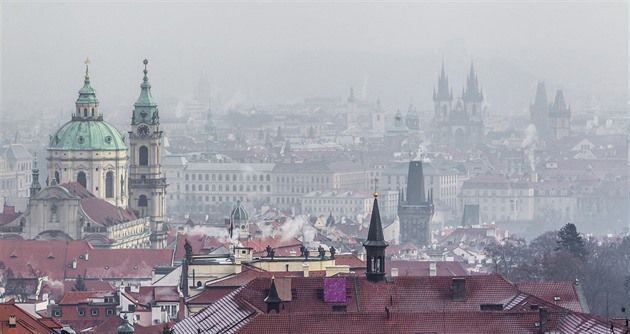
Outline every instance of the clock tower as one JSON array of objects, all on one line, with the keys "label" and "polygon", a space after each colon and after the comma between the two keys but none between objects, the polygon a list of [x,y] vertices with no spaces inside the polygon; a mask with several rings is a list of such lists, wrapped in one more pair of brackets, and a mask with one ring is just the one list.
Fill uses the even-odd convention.
[{"label": "clock tower", "polygon": [[161,141],[162,133],[160,129],[159,116],[157,106],[151,94],[151,87],[147,75],[147,62],[146,58],[143,62],[145,66],[143,81],[141,85],[141,93],[134,106],[131,123],[131,130],[129,134],[130,157],[129,184],[129,205],[136,213],[139,218],[148,218],[151,226],[151,238],[152,248],[164,248],[166,240],[165,226],[166,222],[166,180],[161,171]]}]

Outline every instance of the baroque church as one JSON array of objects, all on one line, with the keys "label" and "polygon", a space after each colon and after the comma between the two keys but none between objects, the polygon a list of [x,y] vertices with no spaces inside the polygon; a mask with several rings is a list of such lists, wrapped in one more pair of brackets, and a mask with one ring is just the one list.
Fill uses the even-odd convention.
[{"label": "baroque church", "polygon": [[443,63],[438,79],[438,83],[437,90],[434,89],[433,97],[434,105],[434,116],[433,120],[434,126],[433,139],[436,144],[449,147],[453,147],[463,150],[482,143],[484,134],[484,112],[482,104],[484,99],[483,90],[479,85],[478,78],[472,62],[466,83],[461,95],[453,105],[453,92],[448,80]]},{"label": "baroque church", "polygon": [[160,161],[162,132],[160,128],[158,108],[151,94],[147,68],[148,61],[144,60],[144,73],[139,97],[135,103],[131,119],[128,145],[123,134],[103,118],[95,90],[91,85],[87,60],[83,87],[79,90],[79,94],[71,120],[62,126],[51,136],[47,150],[47,166],[49,178],[46,182],[46,187],[42,189],[39,180],[39,170],[35,160],[29,202],[25,211],[14,220],[0,228],[0,239],[80,240],[87,240],[93,247],[106,248],[164,248],[166,240],[166,180],[162,175]]}]

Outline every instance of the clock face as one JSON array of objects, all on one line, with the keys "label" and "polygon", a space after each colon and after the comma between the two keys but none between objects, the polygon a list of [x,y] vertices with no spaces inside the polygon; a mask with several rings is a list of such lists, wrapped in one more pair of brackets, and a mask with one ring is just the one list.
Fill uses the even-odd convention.
[{"label": "clock face", "polygon": [[138,135],[142,137],[145,137],[149,135],[149,127],[146,125],[142,125],[138,127],[137,130]]}]

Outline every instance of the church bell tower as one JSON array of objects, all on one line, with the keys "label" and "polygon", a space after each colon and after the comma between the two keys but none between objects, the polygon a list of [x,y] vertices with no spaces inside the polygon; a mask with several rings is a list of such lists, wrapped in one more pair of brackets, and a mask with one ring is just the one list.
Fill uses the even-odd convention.
[{"label": "church bell tower", "polygon": [[166,180],[161,171],[161,144],[162,132],[160,128],[159,115],[157,106],[151,94],[151,87],[147,75],[147,62],[146,58],[143,62],[145,66],[140,95],[134,105],[129,135],[130,147],[129,200],[130,206],[136,213],[139,218],[146,218],[150,219],[152,248],[164,248],[166,237],[165,227],[166,221]]}]

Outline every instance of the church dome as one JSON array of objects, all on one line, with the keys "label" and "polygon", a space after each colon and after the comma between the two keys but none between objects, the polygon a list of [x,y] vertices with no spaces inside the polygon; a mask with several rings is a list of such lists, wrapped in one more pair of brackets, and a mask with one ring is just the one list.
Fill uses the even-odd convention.
[{"label": "church dome", "polygon": [[230,218],[234,221],[247,221],[249,218],[248,212],[241,205],[240,201],[238,201],[237,204],[236,208],[231,212]]},{"label": "church dome", "polygon": [[76,102],[76,111],[72,116],[72,120],[61,127],[51,138],[47,149],[56,150],[127,150],[127,146],[121,133],[112,125],[104,121],[99,109],[99,103],[97,98],[95,89],[91,86],[89,73],[88,69],[89,59],[85,61],[86,67],[86,72],[83,86],[79,91],[79,96]]},{"label": "church dome", "polygon": [[48,148],[58,150],[127,150],[127,146],[122,135],[113,125],[101,120],[74,120],[62,126],[50,139]]}]

